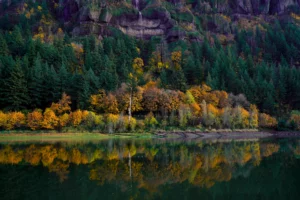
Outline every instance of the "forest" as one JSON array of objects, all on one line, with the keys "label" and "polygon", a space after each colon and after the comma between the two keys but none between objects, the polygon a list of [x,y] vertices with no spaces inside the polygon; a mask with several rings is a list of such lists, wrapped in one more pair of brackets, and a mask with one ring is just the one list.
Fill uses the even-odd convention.
[{"label": "forest", "polygon": [[[12,24],[8,15],[0,17],[0,111],[0,129],[5,130],[21,129],[32,130],[63,130],[67,127],[90,130],[99,130],[107,132],[120,132],[159,128],[178,127],[184,129],[191,127],[200,128],[213,128],[244,129],[263,128],[283,130],[291,129],[296,130],[300,129],[300,89],[299,51],[300,47],[300,27],[294,24],[276,21],[266,28],[256,27],[252,29],[234,30],[234,39],[230,42],[225,42],[215,35],[206,35],[202,42],[182,40],[167,42],[164,38],[155,36],[148,40],[138,39],[114,30],[114,34],[100,39],[93,35],[74,37],[62,27],[49,31],[45,27],[54,22],[47,4],[37,2],[25,6],[26,11],[19,15],[18,23]],[[38,23],[39,27],[31,28]]]}]

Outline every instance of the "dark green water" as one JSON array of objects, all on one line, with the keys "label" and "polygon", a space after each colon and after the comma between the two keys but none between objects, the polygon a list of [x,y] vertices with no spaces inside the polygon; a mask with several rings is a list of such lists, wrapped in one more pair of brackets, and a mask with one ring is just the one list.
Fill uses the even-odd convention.
[{"label": "dark green water", "polygon": [[272,139],[256,141],[228,142],[196,141],[164,141],[157,139],[149,140],[109,140],[95,143],[91,142],[53,143],[22,143],[0,144],[0,200],[17,199],[49,199],[54,200],[79,199],[173,199],[268,199],[299,199],[300,193],[300,139]]}]

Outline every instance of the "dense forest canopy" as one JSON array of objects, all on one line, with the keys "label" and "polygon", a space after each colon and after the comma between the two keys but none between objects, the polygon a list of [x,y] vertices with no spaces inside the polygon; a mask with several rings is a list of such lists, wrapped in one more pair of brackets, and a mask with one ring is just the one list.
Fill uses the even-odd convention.
[{"label": "dense forest canopy", "polygon": [[[126,115],[145,115],[150,112],[163,121],[164,116],[171,116],[172,111],[179,115],[186,110],[194,113],[198,109],[203,122],[204,103],[214,106],[221,114],[216,111],[214,116],[224,115],[224,108],[245,109],[250,117],[255,104],[259,111],[288,121],[291,127],[299,127],[299,114],[296,110],[300,109],[300,84],[299,55],[300,45],[299,6],[291,5],[285,10],[281,10],[280,5],[271,5],[269,12],[253,9],[242,15],[235,4],[240,1],[175,1],[141,1],[137,7],[136,1],[82,1],[78,4],[73,1],[60,2],[56,1],[15,1],[0,2],[0,109],[6,111],[22,111],[27,114],[39,107],[43,112],[59,101],[64,93],[70,96],[71,106],[70,110],[92,110],[99,114],[107,113],[117,114],[122,112]],[[163,29],[164,33],[160,36],[158,29],[151,29],[154,35],[150,37],[131,35],[137,27],[142,28],[138,20],[148,23],[157,16],[170,17],[164,21],[173,20],[171,28]],[[109,23],[93,20],[106,30],[101,34],[95,34],[89,26],[96,11],[101,10],[100,16],[113,18]],[[139,17],[138,11],[143,18],[133,19],[134,28],[125,30],[118,22],[120,16],[127,19],[133,16]],[[177,95],[179,104],[166,111],[167,103],[162,101],[171,96]],[[207,92],[215,95],[217,100],[207,98],[203,94],[199,99],[196,93]],[[79,22],[74,19],[83,19],[85,8],[91,17]],[[76,34],[75,27],[86,30],[86,34]],[[148,27],[144,27],[145,35],[151,32]],[[73,19],[67,13],[74,11]],[[109,102],[109,105],[98,105],[102,102]],[[227,9],[220,9],[229,2]],[[281,125],[285,127],[285,121],[280,120]],[[184,105],[188,105],[189,109],[183,109]],[[223,91],[225,96],[219,96]],[[157,99],[160,93],[162,99]],[[150,104],[156,101],[157,105]],[[219,126],[215,120],[214,125]],[[81,7],[81,12],[76,11]],[[224,104],[219,103],[224,100]]]}]

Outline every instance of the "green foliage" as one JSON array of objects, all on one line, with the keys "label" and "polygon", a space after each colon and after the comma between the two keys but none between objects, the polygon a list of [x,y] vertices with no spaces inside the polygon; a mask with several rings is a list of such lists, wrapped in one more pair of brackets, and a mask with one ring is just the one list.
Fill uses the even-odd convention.
[{"label": "green foliage", "polygon": [[[186,1],[173,4],[166,1],[147,1],[142,12],[144,17],[148,17],[158,13],[170,12],[172,18],[177,21],[170,31],[183,33],[182,40],[175,38],[153,37],[148,41],[142,41],[125,35],[118,29],[109,25],[107,29],[115,37],[105,37],[100,41],[95,36],[79,37],[69,37],[67,27],[61,26],[64,32],[62,36],[53,35],[53,40],[40,40],[33,36],[37,31],[30,27],[35,27],[44,15],[50,16],[49,4],[38,1],[28,3],[29,8],[43,7],[41,12],[36,12],[29,18],[23,16],[16,20],[17,26],[12,25],[10,16],[6,14],[0,17],[0,84],[7,87],[0,87],[0,109],[18,110],[23,109],[46,108],[52,102],[57,101],[63,92],[69,94],[73,102],[72,109],[89,109],[89,96],[101,89],[108,91],[114,91],[124,83],[129,83],[129,74],[134,72],[132,65],[133,60],[138,57],[143,59],[144,63],[143,73],[136,82],[136,86],[142,86],[150,80],[156,81],[165,89],[185,91],[194,85],[199,85],[205,81],[214,90],[223,90],[235,94],[244,94],[251,103],[257,105],[259,110],[266,113],[287,118],[290,110],[300,109],[300,55],[300,27],[291,23],[282,24],[276,22],[246,29],[236,29],[232,24],[232,30],[225,30],[234,37],[229,42],[220,36],[223,32],[217,29],[211,32],[208,26],[214,23],[226,26],[225,21],[230,21],[227,16],[197,13],[200,1]],[[130,1],[108,1],[110,7],[101,10],[101,20],[111,13],[115,16],[120,16],[125,13],[137,14],[137,10],[130,5]],[[175,51],[180,51],[182,55],[175,68],[170,55]],[[190,31],[186,31],[180,22],[193,22],[197,26]],[[92,10],[100,7],[99,1],[88,5]],[[199,37],[203,39],[202,43],[193,41]],[[209,1],[211,7],[216,1]],[[213,9],[207,12],[214,13]]]},{"label": "green foliage", "polygon": [[5,91],[4,95],[6,100],[7,106],[6,108],[12,110],[18,110],[26,108],[29,99],[26,85],[27,85],[24,73],[21,68],[19,60],[18,60],[10,72],[9,78],[7,80],[4,84]]}]

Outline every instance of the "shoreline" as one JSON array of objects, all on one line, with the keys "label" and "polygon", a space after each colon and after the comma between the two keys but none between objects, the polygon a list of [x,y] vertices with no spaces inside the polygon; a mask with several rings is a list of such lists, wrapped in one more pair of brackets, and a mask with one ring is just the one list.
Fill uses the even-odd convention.
[{"label": "shoreline", "polygon": [[153,135],[148,133],[147,134],[127,133],[114,134],[92,133],[43,133],[27,132],[21,133],[15,132],[13,133],[0,133],[0,143],[7,142],[19,142],[17,141],[24,142],[29,142],[33,141],[38,142],[58,142],[63,141],[61,142],[76,141],[99,141],[109,139],[119,139],[140,138],[146,138],[153,137]]},{"label": "shoreline", "polygon": [[66,133],[50,132],[46,133],[34,132],[22,132],[0,133],[0,143],[11,142],[57,142],[80,141],[100,141],[110,139],[152,139],[169,140],[167,141],[176,140],[184,140],[188,141],[203,140],[229,140],[227,141],[236,140],[261,139],[266,138],[273,138],[296,137],[300,137],[300,132],[290,131],[279,132],[275,131],[251,130],[225,131],[220,130],[220,131],[207,132],[195,131],[160,131],[153,133],[146,132],[144,133],[116,133],[112,134],[94,133],[79,133],[74,132]]}]

